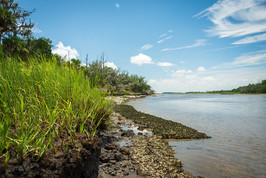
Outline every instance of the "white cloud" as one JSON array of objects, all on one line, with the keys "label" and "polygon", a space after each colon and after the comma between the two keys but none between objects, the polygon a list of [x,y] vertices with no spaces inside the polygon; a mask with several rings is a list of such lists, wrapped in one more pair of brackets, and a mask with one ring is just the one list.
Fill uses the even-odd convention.
[{"label": "white cloud", "polygon": [[131,63],[136,64],[140,66],[143,64],[153,64],[152,58],[144,54],[140,53],[138,55],[134,56],[131,57],[130,60]]},{"label": "white cloud", "polygon": [[115,70],[119,69],[118,68],[113,62],[107,62],[106,61],[105,66],[110,67]]},{"label": "white cloud", "polygon": [[261,34],[253,36],[249,36],[239,40],[231,44],[247,44],[254,43],[262,41],[265,41],[266,39],[266,33],[262,33],[264,34]]},{"label": "white cloud", "polygon": [[203,67],[201,66],[197,68],[197,71],[200,72],[205,72],[207,70]]},{"label": "white cloud", "polygon": [[137,54],[139,55],[133,56],[131,57],[130,60],[131,63],[136,64],[140,66],[143,64],[152,64],[162,67],[170,67],[175,65],[169,62],[154,62],[151,57],[141,53]]},{"label": "white cloud", "polygon": [[120,6],[120,4],[116,3],[115,4],[116,8],[119,8]]},{"label": "white cloud", "polygon": [[56,46],[56,48],[52,50],[53,55],[54,54],[57,54],[63,58],[65,58],[65,60],[68,60],[68,55],[69,53],[69,58],[71,59],[75,58],[76,59],[79,55],[76,49],[74,48],[69,47],[71,46],[64,46],[62,42],[60,40]]},{"label": "white cloud", "polygon": [[221,37],[219,38],[228,37],[238,37],[256,33],[265,32],[266,30],[266,11],[265,0],[220,0],[214,4],[210,7],[206,9],[195,16],[200,16],[202,17],[207,16],[210,21],[214,24],[214,27],[206,31],[213,35]]},{"label": "white cloud", "polygon": [[147,50],[153,47],[153,45],[151,44],[147,44],[143,46],[142,46],[140,50],[142,51]]},{"label": "white cloud", "polygon": [[174,31],[174,30],[171,29],[167,31],[170,33]]},{"label": "white cloud", "polygon": [[172,76],[175,77],[182,77],[187,74],[192,74],[193,73],[192,70],[179,69],[181,70],[177,70],[172,73]]},{"label": "white cloud", "polygon": [[169,36],[165,38],[156,42],[159,44],[163,42],[172,38],[174,36]]},{"label": "white cloud", "polygon": [[206,45],[206,41],[208,40],[205,39],[198,39],[194,44],[186,46],[174,48],[167,48],[160,50],[163,51],[178,50],[192,48],[196,47],[205,46]]},{"label": "white cloud", "polygon": [[158,66],[165,67],[170,67],[174,65],[174,64],[167,62],[160,62],[156,63]]}]

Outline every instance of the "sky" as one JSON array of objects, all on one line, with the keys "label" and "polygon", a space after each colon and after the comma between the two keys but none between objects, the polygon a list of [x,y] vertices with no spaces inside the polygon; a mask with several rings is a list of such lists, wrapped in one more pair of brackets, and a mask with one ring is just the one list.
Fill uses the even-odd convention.
[{"label": "sky", "polygon": [[35,26],[33,32],[36,37],[47,37],[53,41],[53,52],[65,57],[69,53],[71,58],[80,59],[84,64],[87,54],[90,63],[104,55],[107,60],[107,65],[115,69],[143,76],[156,92],[179,92],[223,90],[236,88],[251,83],[256,83],[266,79],[266,0],[142,0],[34,0],[19,0],[20,7],[27,10],[37,9],[30,17]]}]

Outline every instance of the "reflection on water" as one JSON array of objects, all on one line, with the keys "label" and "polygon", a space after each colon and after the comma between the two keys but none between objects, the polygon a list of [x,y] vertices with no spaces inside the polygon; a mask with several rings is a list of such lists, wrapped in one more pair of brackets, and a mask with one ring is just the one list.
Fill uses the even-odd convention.
[{"label": "reflection on water", "polygon": [[195,175],[207,177],[266,177],[266,95],[162,95],[164,96],[141,98],[143,99],[131,100],[128,104],[133,106],[138,110],[158,116],[184,124],[213,137],[211,139],[187,141],[169,142],[177,152],[176,156],[183,162],[185,170]]}]

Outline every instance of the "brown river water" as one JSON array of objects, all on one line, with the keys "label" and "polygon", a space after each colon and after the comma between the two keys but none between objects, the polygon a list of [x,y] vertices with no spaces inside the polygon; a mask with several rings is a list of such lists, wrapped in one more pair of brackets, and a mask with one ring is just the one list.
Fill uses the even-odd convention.
[{"label": "brown river water", "polygon": [[165,95],[153,97],[148,97],[134,100],[130,100],[127,104],[134,106],[136,110],[140,111],[178,122],[196,129],[212,137],[211,139],[195,140],[169,141],[170,144],[177,152],[175,156],[182,161],[184,169],[196,176],[213,177],[266,177],[266,95],[201,95],[188,94],[180,95]]}]

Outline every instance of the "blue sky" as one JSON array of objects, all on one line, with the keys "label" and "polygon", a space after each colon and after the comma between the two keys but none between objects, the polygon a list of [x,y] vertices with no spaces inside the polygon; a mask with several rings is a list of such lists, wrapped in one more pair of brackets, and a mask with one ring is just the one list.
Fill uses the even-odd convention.
[{"label": "blue sky", "polygon": [[39,37],[43,36],[51,39],[54,45],[53,52],[65,56],[69,50],[71,56],[80,59],[84,64],[87,53],[90,62],[96,59],[104,53],[109,66],[125,70],[132,74],[137,74],[143,76],[156,92],[173,91],[177,92],[218,90],[223,89],[230,89],[246,84],[259,82],[266,78],[266,0],[153,0],[58,0],[54,1],[50,0],[20,0],[20,6],[28,10],[36,9],[31,18],[35,25],[34,30],[35,36]]}]

